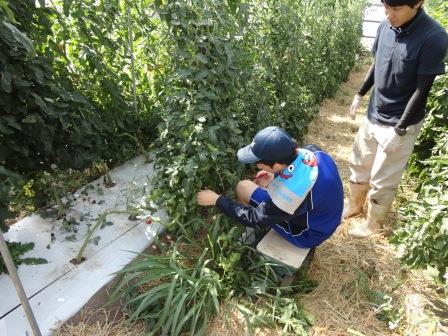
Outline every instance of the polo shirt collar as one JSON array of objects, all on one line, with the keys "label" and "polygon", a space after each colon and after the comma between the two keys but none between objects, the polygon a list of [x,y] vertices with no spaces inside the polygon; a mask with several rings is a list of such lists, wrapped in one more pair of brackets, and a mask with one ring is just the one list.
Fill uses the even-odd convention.
[{"label": "polo shirt collar", "polygon": [[397,28],[390,26],[390,30],[391,29],[397,34],[409,35],[419,24],[424,18],[426,14],[423,8],[420,8],[414,17],[409,21],[402,26]]}]

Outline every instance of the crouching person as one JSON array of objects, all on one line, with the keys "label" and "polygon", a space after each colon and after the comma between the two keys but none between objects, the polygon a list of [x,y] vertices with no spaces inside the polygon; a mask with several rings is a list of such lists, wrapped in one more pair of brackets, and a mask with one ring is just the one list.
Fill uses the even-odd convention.
[{"label": "crouching person", "polygon": [[239,161],[246,164],[255,163],[259,171],[253,181],[247,180],[240,181],[235,189],[238,202],[209,190],[202,190],[197,195],[198,204],[204,206],[217,206],[220,211],[246,226],[257,229],[263,229],[272,228],[288,241],[296,246],[304,248],[313,248],[319,245],[332,235],[340,223],[343,209],[343,189],[340,177],[335,163],[329,155],[314,145],[298,148],[293,138],[285,131],[278,127],[271,126],[259,131],[254,138],[252,143],[238,151],[237,156]]}]

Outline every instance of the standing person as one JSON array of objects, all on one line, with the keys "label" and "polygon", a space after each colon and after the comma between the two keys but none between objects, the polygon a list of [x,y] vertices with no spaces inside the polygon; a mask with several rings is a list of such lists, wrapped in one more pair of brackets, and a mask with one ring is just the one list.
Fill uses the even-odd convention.
[{"label": "standing person", "polygon": [[350,109],[350,115],[353,119],[363,97],[373,85],[367,115],[355,138],[350,159],[350,191],[348,207],[344,209],[343,217],[348,218],[362,213],[367,195],[369,199],[366,220],[348,231],[350,235],[360,238],[368,237],[382,226],[393,201],[395,192],[399,184],[409,156],[412,151],[425,116],[425,106],[431,87],[436,76],[445,72],[444,60],[447,51],[448,37],[444,28],[424,11],[422,0],[382,0],[387,18],[380,24],[373,47],[374,61],[361,88],[355,96]]},{"label": "standing person", "polygon": [[243,180],[238,183],[236,189],[237,202],[223,195],[219,195],[210,190],[202,190],[197,195],[198,204],[204,206],[211,206],[216,205],[220,211],[246,226],[257,229],[263,229],[271,227],[290,243],[303,248],[312,248],[318,246],[332,235],[340,223],[343,207],[343,190],[341,180],[336,165],[329,155],[314,145],[304,148],[297,148],[295,141],[281,128],[272,126],[259,131],[254,138],[252,143],[238,151],[237,156],[239,161],[246,164],[255,163],[260,170],[255,177],[255,181]]}]

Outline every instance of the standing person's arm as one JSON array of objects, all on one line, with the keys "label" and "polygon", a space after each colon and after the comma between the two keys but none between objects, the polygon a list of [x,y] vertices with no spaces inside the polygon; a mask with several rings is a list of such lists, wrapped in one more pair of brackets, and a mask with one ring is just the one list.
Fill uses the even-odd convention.
[{"label": "standing person's arm", "polygon": [[399,121],[396,126],[397,131],[406,129],[410,124],[417,113],[421,113],[424,109],[433,83],[436,76],[445,72],[444,58],[446,58],[448,45],[448,38],[446,32],[442,32],[433,36],[427,40],[422,48],[418,62],[416,89],[409,101]]},{"label": "standing person's arm", "polygon": [[353,101],[349,110],[349,114],[352,120],[354,120],[356,112],[359,107],[361,103],[362,98],[374,85],[375,77],[374,79],[375,67],[375,62],[378,45],[381,36],[381,32],[384,28],[389,26],[388,20],[386,18],[378,27],[375,39],[373,43],[372,49],[371,51],[374,58],[372,64],[367,73],[364,81],[360,89],[357,93],[353,99]]},{"label": "standing person's arm", "polygon": [[407,133],[406,129],[410,124],[411,121],[417,113],[422,113],[436,75],[417,75],[417,87],[410,99],[403,114],[395,127],[391,127],[385,130],[388,133],[383,137],[384,141],[380,144],[383,148],[384,152],[389,153],[396,152],[401,147],[403,136]]},{"label": "standing person's arm", "polygon": [[400,130],[404,130],[408,127],[413,116],[420,111],[424,109],[428,97],[433,83],[435,79],[436,75],[417,75],[417,87],[415,91],[411,97],[408,103],[402,116],[396,126],[396,128]]},{"label": "standing person's arm", "polygon": [[[416,89],[408,102],[399,121],[392,130],[388,130],[389,134],[385,137],[385,141],[382,145],[385,152],[393,152],[399,150],[403,137],[406,133],[406,129],[410,123],[415,123],[417,113],[424,113],[424,108],[433,83],[436,76],[445,72],[444,60],[446,57],[448,46],[448,35],[444,32],[440,32],[427,40],[422,48],[418,61],[417,77],[416,82]],[[425,118],[422,114],[421,119]]]},{"label": "standing person's arm", "polygon": [[374,84],[374,75],[375,63],[373,60],[373,62],[367,73],[364,81],[360,89],[355,96],[349,110],[349,113],[352,120],[356,119],[355,118],[356,112],[359,107],[361,103],[362,98],[371,88]]},{"label": "standing person's arm", "polygon": [[369,91],[374,84],[374,75],[375,65],[375,61],[374,59],[367,73],[363,83],[360,89],[357,93],[358,95],[363,96]]}]

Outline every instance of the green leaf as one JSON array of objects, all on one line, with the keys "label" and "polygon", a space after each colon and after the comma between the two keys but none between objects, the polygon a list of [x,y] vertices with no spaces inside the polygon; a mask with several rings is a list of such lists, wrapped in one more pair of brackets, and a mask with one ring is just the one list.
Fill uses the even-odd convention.
[{"label": "green leaf", "polygon": [[177,335],[176,332],[176,327],[178,326],[179,318],[183,318],[185,311],[185,301],[188,296],[188,293],[182,293],[182,297],[181,298],[177,303],[176,309],[173,316],[173,320],[171,330],[171,334],[173,335]]},{"label": "green leaf", "polygon": [[219,313],[219,304],[217,288],[213,285],[211,285],[209,291],[213,301],[215,309],[215,313]]},{"label": "green leaf", "polygon": [[67,237],[66,235],[65,240],[74,242],[75,240],[76,242],[77,238],[75,234],[73,234],[68,236]]},{"label": "green leaf", "polygon": [[205,111],[210,111],[212,109],[210,104],[208,103],[203,103],[198,106],[200,110]]},{"label": "green leaf", "polygon": [[94,245],[98,246],[96,245],[98,245],[100,240],[101,240],[101,237],[99,236],[95,236],[97,237],[94,237],[92,241]]},{"label": "green leaf", "polygon": [[8,127],[8,126],[3,123],[1,119],[0,120],[0,132],[6,135],[9,135],[14,134],[14,131],[9,128]]},{"label": "green leaf", "polygon": [[43,69],[37,64],[32,64],[30,67],[33,71],[34,76],[36,81],[40,84],[44,84],[45,75]]},{"label": "green leaf", "polygon": [[17,121],[14,116],[6,115],[8,116],[3,116],[3,120],[6,120],[7,124],[11,127],[12,127],[20,131],[22,130],[22,128],[20,124]]},{"label": "green leaf", "polygon": [[14,14],[9,7],[8,1],[6,0],[0,0],[0,7],[6,14],[10,20],[14,23],[16,23],[14,16]]},{"label": "green leaf", "polygon": [[68,17],[70,13],[70,9],[72,2],[72,0],[63,0],[63,12],[66,17]]},{"label": "green leaf", "polygon": [[206,78],[210,73],[210,71],[205,69],[203,70],[202,70],[196,75],[195,79],[198,80],[202,80]]},{"label": "green leaf", "polygon": [[35,52],[32,41],[23,33],[19,30],[13,25],[5,21],[2,21],[2,24],[11,32],[13,36],[16,40],[19,43],[25,48],[30,55],[34,54]]},{"label": "green leaf", "polygon": [[446,217],[442,219],[442,224],[440,228],[440,232],[443,234],[447,234],[448,236],[448,218]]},{"label": "green leaf", "polygon": [[198,53],[199,54],[196,54],[195,58],[199,61],[204,64],[207,64],[208,62],[208,60],[206,56],[202,54]]},{"label": "green leaf", "polygon": [[37,265],[42,264],[46,264],[49,262],[46,259],[42,258],[25,258],[21,259],[22,263],[29,265]]},{"label": "green leaf", "polygon": [[7,72],[2,71],[1,74],[1,86],[4,91],[8,93],[11,93],[12,89],[12,78],[10,72],[6,71]]},{"label": "green leaf", "polygon": [[35,114],[31,114],[27,116],[21,120],[22,123],[31,124],[35,123],[39,120],[38,119]]}]

